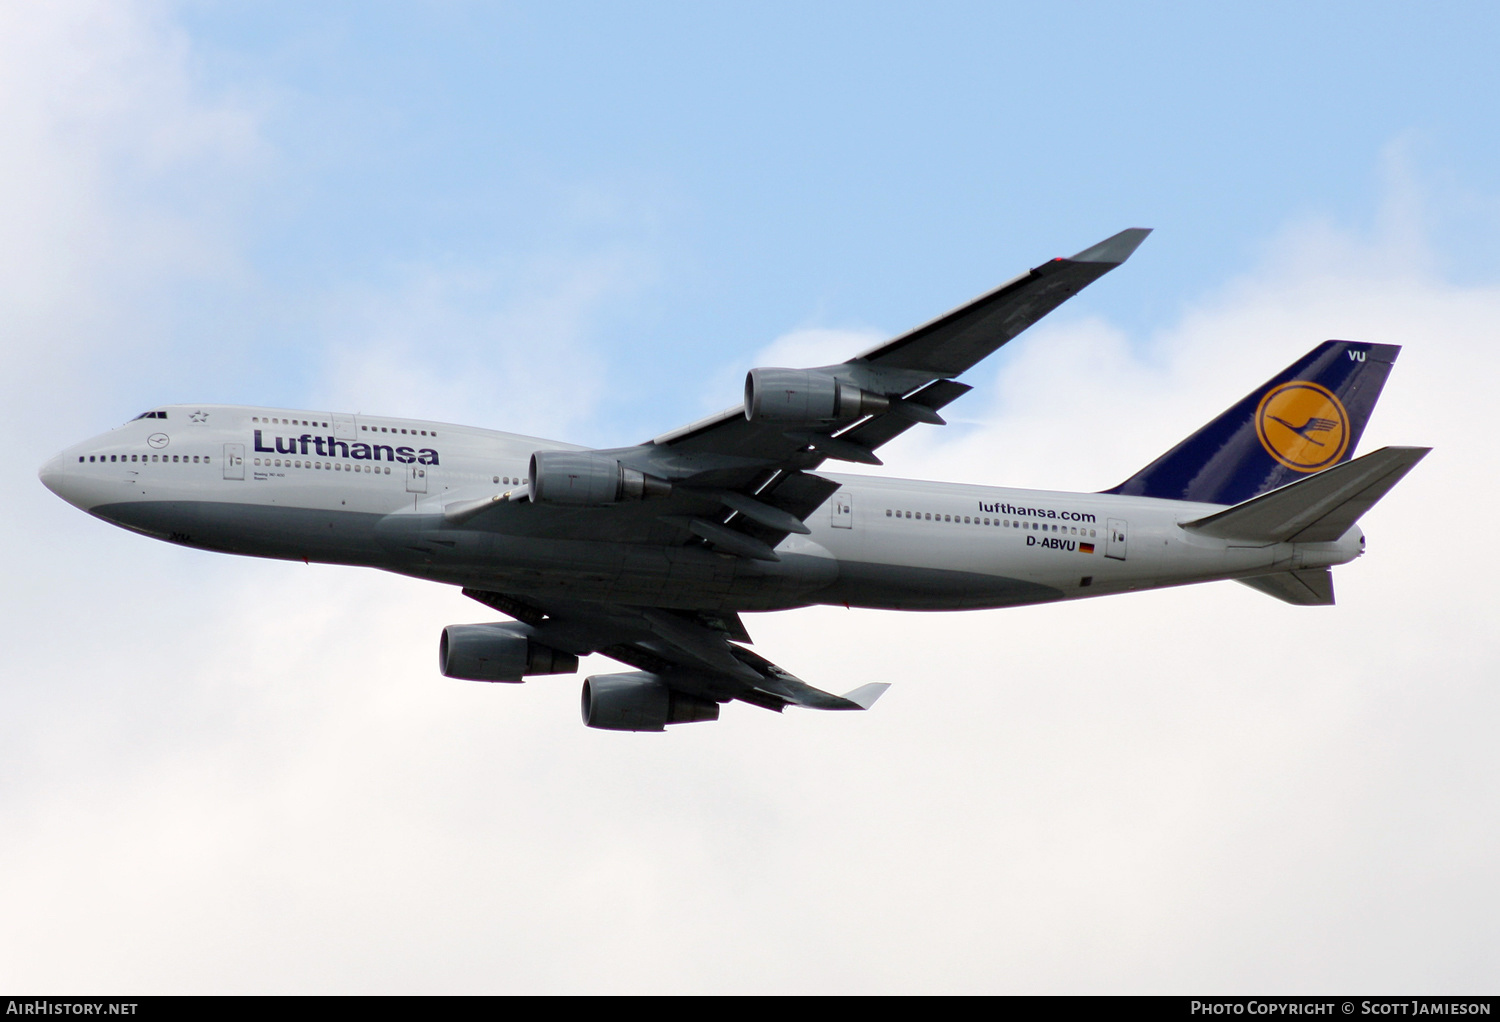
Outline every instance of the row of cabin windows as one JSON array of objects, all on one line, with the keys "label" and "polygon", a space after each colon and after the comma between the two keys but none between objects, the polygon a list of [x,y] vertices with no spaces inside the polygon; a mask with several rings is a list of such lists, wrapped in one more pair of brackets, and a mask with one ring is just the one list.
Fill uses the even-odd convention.
[{"label": "row of cabin windows", "polygon": [[359,472],[382,474],[391,474],[390,466],[372,466],[368,464],[362,466],[348,463],[313,461],[286,459],[256,458],[253,463],[257,466],[272,467],[322,469],[338,471]]},{"label": "row of cabin windows", "polygon": [[519,477],[501,476],[494,476],[492,480],[494,484],[501,484],[503,480],[504,485],[520,484],[522,481]]},{"label": "row of cabin windows", "polygon": [[324,428],[329,428],[329,423],[325,422],[253,416],[251,422],[282,425],[297,425]]},{"label": "row of cabin windows", "polygon": [[[330,423],[316,421],[270,417],[252,416],[252,422],[282,425],[319,427],[328,428]],[[361,425],[361,431],[373,431],[437,437],[436,431],[421,430],[391,427],[380,427]],[[159,413],[164,418],[166,413]]]},{"label": "row of cabin windows", "polygon": [[[139,462],[192,463],[202,463],[206,464],[211,462],[211,456],[187,455],[154,455],[136,454],[122,455],[97,456],[97,462]],[[96,456],[92,455],[86,457],[78,456],[79,463],[87,462],[92,463],[96,461]]]},{"label": "row of cabin windows", "polygon": [[1091,529],[1017,520],[972,516],[966,516],[886,509],[886,517],[966,524],[1056,532],[1081,536],[1095,537],[1095,530]]},{"label": "row of cabin windows", "polygon": [[436,437],[437,435],[435,431],[422,430],[388,427],[362,426],[361,430],[395,433]]}]

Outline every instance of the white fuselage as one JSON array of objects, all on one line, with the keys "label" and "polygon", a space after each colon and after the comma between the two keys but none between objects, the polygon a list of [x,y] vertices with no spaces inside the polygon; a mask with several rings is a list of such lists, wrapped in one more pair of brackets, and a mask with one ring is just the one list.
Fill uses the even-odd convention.
[{"label": "white fuselage", "polygon": [[41,469],[44,483],[75,506],[127,528],[187,545],[251,555],[364,565],[487,590],[582,600],[733,610],[773,609],[816,603],[903,609],[955,609],[1017,605],[1345,563],[1361,553],[1363,537],[1355,527],[1334,543],[1241,545],[1180,528],[1219,506],[1148,498],[1014,489],[819,472],[842,486],[807,522],[811,535],[791,535],[776,548],[780,562],[752,561],[700,547],[618,541],[609,536],[610,508],[565,509],[513,501],[457,527],[443,520],[445,507],[523,488],[533,452],[580,448],[525,436],[432,422],[236,406],[170,406],[64,451]]}]

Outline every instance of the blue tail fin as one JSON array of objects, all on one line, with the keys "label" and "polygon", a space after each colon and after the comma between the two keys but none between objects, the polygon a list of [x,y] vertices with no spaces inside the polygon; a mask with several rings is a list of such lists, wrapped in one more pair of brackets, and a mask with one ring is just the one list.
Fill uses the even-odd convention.
[{"label": "blue tail fin", "polygon": [[1103,492],[1232,505],[1351,459],[1398,353],[1400,346],[1327,340],[1125,482]]}]

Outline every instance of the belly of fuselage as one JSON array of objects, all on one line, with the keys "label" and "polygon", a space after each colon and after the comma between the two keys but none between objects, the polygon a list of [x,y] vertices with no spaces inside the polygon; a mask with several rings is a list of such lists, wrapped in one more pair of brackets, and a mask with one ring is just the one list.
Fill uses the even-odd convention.
[{"label": "belly of fuselage", "polygon": [[201,501],[135,501],[96,506],[92,514],[138,532],[187,546],[248,556],[371,567],[454,585],[546,598],[694,609],[769,610],[808,605],[837,579],[837,567],[830,557],[787,551],[778,562],[752,561],[696,546],[662,546],[513,536],[496,532],[446,528],[440,515],[385,515],[334,510]]}]

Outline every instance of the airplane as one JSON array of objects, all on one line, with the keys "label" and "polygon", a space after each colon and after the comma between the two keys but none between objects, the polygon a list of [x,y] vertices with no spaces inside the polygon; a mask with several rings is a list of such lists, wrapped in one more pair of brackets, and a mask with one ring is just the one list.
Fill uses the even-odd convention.
[{"label": "airplane", "polygon": [[819,471],[828,460],[880,466],[876,450],[919,424],[943,425],[941,410],[972,388],[955,379],[1090,284],[1126,261],[1150,232],[1133,227],[1069,257],[1044,263],[951,312],[835,366],[751,369],[739,405],[631,447],[595,449],[479,428],[374,415],[211,404],[162,406],[56,455],[39,470],[42,483],[67,502],[109,523],[174,544],[241,555],[371,567],[450,585],[511,620],[448,625],[439,638],[439,670],[450,678],[497,683],[578,671],[580,657],[599,652],[633,670],[585,678],[580,703],[585,725],[606,730],[660,732],[669,725],[718,719],[722,704],[736,700],[764,709],[868,710],[889,685],[871,681],[839,695],[814,687],[753,652],[741,614],[818,605],[924,611],[999,608],[1230,579],[1297,606],[1333,604],[1332,568],[1362,555],[1366,541],[1356,522],[1431,449],[1389,446],[1355,459],[1353,453],[1400,349],[1396,345],[1333,340],[1322,343],[1118,486],[1096,493],[1036,491]]}]

